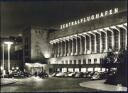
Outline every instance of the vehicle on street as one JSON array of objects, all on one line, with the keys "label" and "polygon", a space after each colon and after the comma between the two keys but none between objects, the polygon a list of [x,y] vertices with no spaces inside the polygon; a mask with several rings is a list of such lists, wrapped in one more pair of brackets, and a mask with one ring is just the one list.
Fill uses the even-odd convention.
[{"label": "vehicle on street", "polygon": [[60,72],[56,74],[56,77],[65,77],[66,75],[66,73],[64,72]]},{"label": "vehicle on street", "polygon": [[78,78],[82,78],[84,74],[83,72],[77,72],[74,77]]},{"label": "vehicle on street", "polygon": [[70,72],[69,74],[68,72],[68,77],[74,77],[72,76],[76,73],[74,72]]},{"label": "vehicle on street", "polygon": [[92,80],[96,80],[101,79],[100,76],[101,73],[99,72],[95,72],[91,78]]}]

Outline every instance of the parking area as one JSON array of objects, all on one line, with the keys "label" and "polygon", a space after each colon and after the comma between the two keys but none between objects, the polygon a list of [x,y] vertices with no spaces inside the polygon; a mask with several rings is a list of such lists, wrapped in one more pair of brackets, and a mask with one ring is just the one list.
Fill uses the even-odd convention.
[{"label": "parking area", "polygon": [[34,76],[32,77],[20,79],[17,79],[17,82],[14,84],[9,85],[5,86],[1,86],[1,92],[87,92],[92,91],[90,92],[96,91],[100,91],[98,90],[97,90],[89,88],[81,87],[79,84],[79,83],[88,81],[88,79],[82,78],[74,78],[66,77],[68,78],[60,77],[62,78],[56,77],[51,77],[43,78],[43,79],[38,77],[34,77]]}]

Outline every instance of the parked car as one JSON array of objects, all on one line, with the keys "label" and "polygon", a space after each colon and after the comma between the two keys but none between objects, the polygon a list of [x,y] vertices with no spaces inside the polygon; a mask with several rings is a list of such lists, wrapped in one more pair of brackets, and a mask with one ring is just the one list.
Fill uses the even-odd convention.
[{"label": "parked car", "polygon": [[77,72],[74,77],[78,78],[82,78],[84,74],[83,72]]},{"label": "parked car", "polygon": [[66,75],[66,73],[64,72],[60,72],[56,74],[56,77],[65,77]]},{"label": "parked car", "polygon": [[88,71],[86,78],[91,78],[95,72],[91,72],[93,71],[89,72]]},{"label": "parked car", "polygon": [[95,72],[91,78],[93,80],[102,79],[100,77],[101,73],[99,72]]},{"label": "parked car", "polygon": [[68,77],[74,77],[72,76],[76,73],[74,72],[70,72],[69,74],[68,72]]}]

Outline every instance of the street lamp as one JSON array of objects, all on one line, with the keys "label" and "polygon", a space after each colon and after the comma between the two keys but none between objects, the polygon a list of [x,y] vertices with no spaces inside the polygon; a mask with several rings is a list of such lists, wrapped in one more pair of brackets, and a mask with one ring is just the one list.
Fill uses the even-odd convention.
[{"label": "street lamp", "polygon": [[7,44],[8,48],[8,71],[10,74],[10,51],[11,45],[14,43],[10,41],[6,41],[8,42],[4,42],[4,44]]},{"label": "street lamp", "polygon": [[3,56],[2,57],[3,63],[3,67],[2,68],[4,69],[0,69],[3,71],[3,79],[5,74],[4,61],[4,44],[2,44],[3,49],[2,47],[3,50],[2,51]]}]

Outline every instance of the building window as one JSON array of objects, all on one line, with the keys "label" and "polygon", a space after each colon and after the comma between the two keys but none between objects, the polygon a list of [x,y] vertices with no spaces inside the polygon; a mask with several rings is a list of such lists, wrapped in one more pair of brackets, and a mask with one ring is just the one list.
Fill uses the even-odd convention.
[{"label": "building window", "polygon": [[93,68],[88,68],[88,71],[93,71]]},{"label": "building window", "polygon": [[83,64],[86,64],[86,59],[83,59]]},{"label": "building window", "polygon": [[81,68],[81,72],[86,72],[86,68]]},{"label": "building window", "polygon": [[81,64],[81,60],[78,60],[78,64]]},{"label": "building window", "polygon": [[74,60],[74,64],[76,64],[76,60]]},{"label": "building window", "polygon": [[88,64],[91,64],[91,59],[88,59]]},{"label": "building window", "polygon": [[103,58],[100,58],[100,65],[103,61]]},{"label": "building window", "polygon": [[68,64],[68,60],[66,60],[65,63]]},{"label": "building window", "polygon": [[69,73],[70,72],[73,72],[73,68],[68,68]]},{"label": "building window", "polygon": [[94,64],[97,64],[97,59],[94,59]]},{"label": "building window", "polygon": [[64,61],[62,61],[62,64],[64,64]]},{"label": "building window", "polygon": [[72,64],[72,60],[70,60],[70,64]]}]

